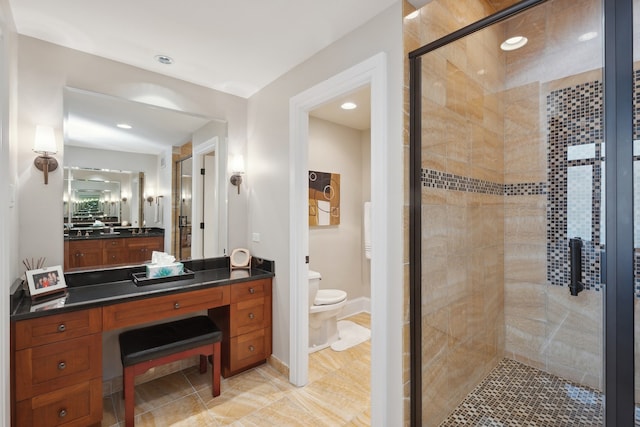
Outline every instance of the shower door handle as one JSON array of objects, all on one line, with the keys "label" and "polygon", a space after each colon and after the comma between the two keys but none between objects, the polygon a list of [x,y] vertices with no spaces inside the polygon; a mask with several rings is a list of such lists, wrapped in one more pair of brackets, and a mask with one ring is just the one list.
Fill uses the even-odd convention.
[{"label": "shower door handle", "polygon": [[606,254],[605,249],[601,249],[600,254],[600,282],[603,286],[606,282],[607,267]]}]

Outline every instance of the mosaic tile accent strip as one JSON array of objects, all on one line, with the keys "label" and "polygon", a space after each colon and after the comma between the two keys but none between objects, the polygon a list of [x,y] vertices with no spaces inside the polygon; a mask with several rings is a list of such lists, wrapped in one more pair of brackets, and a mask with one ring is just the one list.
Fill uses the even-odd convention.
[{"label": "mosaic tile accent strip", "polygon": [[633,109],[634,113],[632,121],[633,125],[633,140],[639,139],[640,135],[640,70],[634,70],[633,79]]},{"label": "mosaic tile accent strip", "polygon": [[[549,179],[547,221],[547,280],[553,285],[566,286],[570,279],[569,250],[569,239],[573,237],[582,237],[584,241],[583,260],[583,281],[586,289],[600,290],[601,219],[601,172],[603,160],[601,154],[604,135],[602,84],[598,80],[550,92],[546,97],[548,172]],[[594,152],[591,158],[583,158],[569,160],[569,151],[574,152]],[[581,236],[568,235],[568,230],[572,230]],[[589,179],[575,179],[570,181],[569,176],[575,178],[588,176]],[[580,188],[583,184],[588,188]],[[567,216],[571,211],[571,219]]]},{"label": "mosaic tile accent strip", "polygon": [[516,184],[504,184],[504,193],[506,196],[539,195],[543,195],[547,194],[548,190],[548,183],[518,183]]},{"label": "mosaic tile accent strip", "polygon": [[470,192],[497,195],[504,195],[504,185],[488,181],[452,174],[430,169],[423,168],[421,171],[421,181],[424,187],[438,188],[448,190]]},{"label": "mosaic tile accent strip", "polygon": [[443,172],[431,169],[423,168],[421,171],[421,180],[423,187],[444,189],[455,191],[462,191],[486,194],[515,196],[524,195],[537,195],[546,194],[548,185],[545,183],[530,183],[504,184],[497,183]]},{"label": "mosaic tile accent strip", "polygon": [[600,392],[571,382],[550,374],[509,359],[503,359],[491,372],[462,402],[441,425],[441,427],[482,426],[511,426],[595,427],[603,425],[604,407],[604,399]]}]

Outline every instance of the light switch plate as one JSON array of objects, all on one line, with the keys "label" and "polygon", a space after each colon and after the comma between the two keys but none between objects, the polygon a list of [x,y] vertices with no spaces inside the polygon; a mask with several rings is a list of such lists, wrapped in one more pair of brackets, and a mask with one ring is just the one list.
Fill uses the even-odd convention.
[{"label": "light switch plate", "polygon": [[253,233],[252,236],[252,241],[255,242],[260,242],[260,234],[258,233]]}]

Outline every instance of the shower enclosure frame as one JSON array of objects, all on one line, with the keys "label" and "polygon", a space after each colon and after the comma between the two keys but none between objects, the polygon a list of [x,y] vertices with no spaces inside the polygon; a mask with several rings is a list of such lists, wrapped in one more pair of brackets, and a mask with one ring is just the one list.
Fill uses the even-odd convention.
[{"label": "shower enclosure frame", "polygon": [[[604,371],[605,426],[628,426],[634,423],[634,340],[633,205],[633,109],[632,98],[633,56],[633,0],[603,0],[604,16],[604,62],[603,67],[605,140],[607,144],[606,171],[606,264],[604,314]],[[421,175],[422,160],[421,155],[421,57],[427,53],[544,3],[549,0],[525,0],[423,46],[409,53],[409,140],[410,144],[409,175],[409,208],[410,376],[410,421],[412,426],[422,426],[422,385],[421,276],[422,272]]]}]

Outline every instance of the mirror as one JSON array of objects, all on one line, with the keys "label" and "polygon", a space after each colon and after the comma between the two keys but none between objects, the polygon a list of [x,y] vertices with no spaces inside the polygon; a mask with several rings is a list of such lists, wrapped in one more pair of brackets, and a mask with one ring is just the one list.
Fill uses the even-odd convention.
[{"label": "mirror", "polygon": [[193,176],[192,172],[193,168],[192,156],[176,161],[177,188],[176,193],[179,197],[178,204],[178,213],[176,226],[178,231],[178,237],[175,241],[175,250],[176,258],[183,259],[191,259],[192,231],[192,180]]},{"label": "mirror", "polygon": [[[227,193],[228,183],[226,178],[227,134],[227,122],[179,111],[74,88],[66,87],[64,91],[64,165],[65,181],[63,199],[65,228],[91,225],[97,220],[108,226],[126,226],[164,231],[164,250],[181,259],[221,256],[227,253]],[[201,170],[204,156],[203,147],[215,158],[214,169],[207,179],[208,191],[203,191],[203,184],[193,179],[191,170]],[[216,219],[201,229],[204,213],[199,211],[205,206],[214,206],[215,212],[209,211],[205,215]],[[191,222],[199,224],[192,231]]]},{"label": "mirror", "polygon": [[91,225],[97,220],[108,226],[138,226],[139,208],[141,200],[138,196],[139,192],[139,173],[127,171],[100,169],[92,169],[64,166],[64,190],[63,199],[65,228],[69,230]]}]

